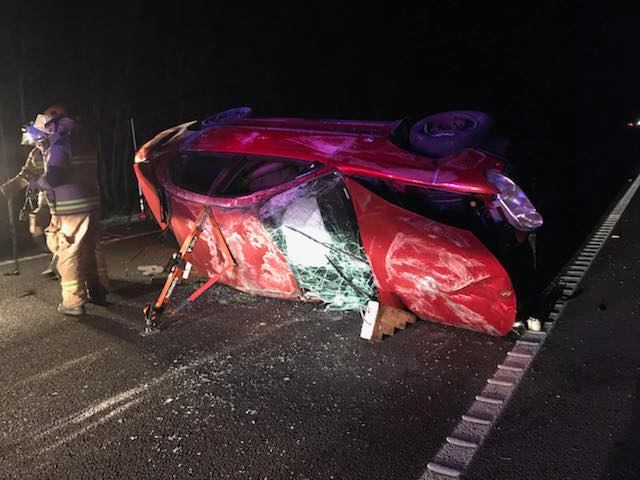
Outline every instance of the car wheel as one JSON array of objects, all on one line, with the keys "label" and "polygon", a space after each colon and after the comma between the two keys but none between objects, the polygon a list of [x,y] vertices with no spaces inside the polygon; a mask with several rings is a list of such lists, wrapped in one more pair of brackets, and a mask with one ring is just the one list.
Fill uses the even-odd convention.
[{"label": "car wheel", "polygon": [[450,111],[433,114],[419,120],[411,128],[409,134],[409,143],[412,148],[423,154],[436,157],[446,156],[465,148],[482,146],[494,138],[494,122],[488,114],[476,111],[460,111]]}]

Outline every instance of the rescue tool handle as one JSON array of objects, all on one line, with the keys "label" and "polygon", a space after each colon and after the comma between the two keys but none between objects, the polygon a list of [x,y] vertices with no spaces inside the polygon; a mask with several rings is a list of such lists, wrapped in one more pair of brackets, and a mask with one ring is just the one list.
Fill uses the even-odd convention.
[{"label": "rescue tool handle", "polygon": [[205,206],[200,212],[192,229],[183,242],[179,251],[173,254],[171,259],[165,268],[169,267],[170,271],[161,291],[157,298],[153,304],[148,304],[143,310],[145,317],[145,334],[150,334],[158,330],[157,321],[160,316],[169,302],[174,289],[183,277],[184,271],[199,237],[203,230],[203,225],[206,219],[209,215],[209,209]]},{"label": "rescue tool handle", "polygon": [[179,251],[174,253],[169,263],[170,267],[170,272],[161,292],[153,305],[149,303],[144,310],[146,323],[145,334],[150,334],[157,330],[157,320],[164,311],[169,302],[174,290],[181,278],[186,278],[190,269],[190,258],[197,242],[203,231],[204,222],[209,218],[213,226],[213,233],[225,259],[225,264],[222,270],[209,279],[186,299],[171,310],[169,316],[172,316],[194,301],[203,293],[220,279],[229,269],[237,264],[223,236],[219,225],[209,207],[205,206],[201,211],[189,235],[185,238]]}]

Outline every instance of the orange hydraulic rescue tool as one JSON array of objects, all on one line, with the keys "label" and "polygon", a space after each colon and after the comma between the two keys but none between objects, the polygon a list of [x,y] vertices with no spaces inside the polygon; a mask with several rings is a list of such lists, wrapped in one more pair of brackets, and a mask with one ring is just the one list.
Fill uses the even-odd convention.
[{"label": "orange hydraulic rescue tool", "polygon": [[204,206],[196,220],[193,229],[185,239],[179,251],[174,253],[166,268],[170,270],[162,290],[154,303],[145,305],[144,311],[146,324],[142,335],[146,336],[159,331],[157,320],[163,312],[168,304],[175,288],[182,278],[187,279],[191,269],[190,259],[196,244],[203,231],[203,226],[209,217],[214,228],[214,234],[225,259],[225,265],[221,271],[211,278],[184,301],[171,311],[171,316],[188,304],[193,301],[212,285],[230,268],[236,264],[217,223],[209,207]]}]

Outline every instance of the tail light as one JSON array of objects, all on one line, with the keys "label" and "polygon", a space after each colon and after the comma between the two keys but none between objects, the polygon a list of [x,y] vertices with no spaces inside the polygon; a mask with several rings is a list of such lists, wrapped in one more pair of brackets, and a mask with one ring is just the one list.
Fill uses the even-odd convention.
[{"label": "tail light", "polygon": [[509,178],[494,170],[488,170],[486,173],[487,180],[498,189],[497,200],[507,220],[514,228],[524,231],[532,231],[540,227],[544,223],[542,218],[524,192]]}]

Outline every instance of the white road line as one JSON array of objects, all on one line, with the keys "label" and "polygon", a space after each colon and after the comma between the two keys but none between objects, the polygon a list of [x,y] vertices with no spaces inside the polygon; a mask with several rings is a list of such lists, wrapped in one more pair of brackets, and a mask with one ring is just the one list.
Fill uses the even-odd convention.
[{"label": "white road line", "polygon": [[512,351],[507,352],[507,355],[510,356],[521,358],[532,358],[533,355],[529,353],[525,353]]},{"label": "white road line", "polygon": [[432,462],[427,465],[427,467],[429,470],[437,474],[446,475],[444,476],[456,478],[460,476],[462,472],[460,470],[433,462]]},{"label": "white road line", "polygon": [[516,372],[523,372],[524,370],[524,368],[519,366],[515,366],[500,364],[499,366],[498,364],[498,369],[503,370],[511,371]]},{"label": "white road line", "polygon": [[[18,262],[24,262],[30,260],[51,256],[51,253],[41,253],[43,254],[39,254],[31,256],[23,257],[18,259]],[[9,265],[14,263],[13,259],[9,260],[8,260],[0,262],[0,266],[2,266]]]},{"label": "white road line", "polygon": [[515,383],[510,381],[493,378],[489,378],[487,381],[488,384],[502,386],[507,387],[511,387],[515,386]]},{"label": "white road line", "polygon": [[79,364],[83,364],[83,368],[97,359],[101,355],[109,349],[104,347],[102,350],[91,352],[80,357],[69,360],[59,365],[46,370],[23,379],[17,382],[16,387],[28,383],[34,383],[43,380],[47,380],[51,377],[65,372],[68,370],[73,368]]},{"label": "white road line", "polygon": [[477,448],[479,445],[475,442],[470,441],[462,439],[455,437],[448,436],[446,439],[447,442],[454,445],[462,447],[471,448]]},{"label": "white road line", "polygon": [[[556,320],[562,313],[569,299],[565,296],[557,302],[547,320],[543,322],[545,331],[527,331],[508,354],[504,361],[512,360],[518,358],[518,366],[499,364],[492,378],[487,379],[487,385],[480,394],[475,396],[475,400],[465,415],[445,441],[423,473],[419,480],[440,480],[460,477],[471,462],[475,454],[503,411],[524,374],[544,343]],[[604,244],[609,238],[617,222],[640,186],[640,175],[638,175],[604,221],[595,228],[585,244],[576,251],[576,255],[556,278],[563,279],[570,275],[573,280],[569,289],[563,290],[568,294],[574,292]],[[532,353],[517,352],[524,348]]]},{"label": "white road line", "polygon": [[[221,349],[214,353],[198,359],[186,365],[182,365],[157,377],[92,405],[79,412],[74,413],[28,435],[26,439],[39,442],[48,441],[47,445],[40,450],[34,451],[32,455],[36,457],[43,453],[59,447],[112,419],[146,399],[152,387],[168,381],[175,380],[178,376],[225,357],[231,353],[262,340],[263,335],[249,338],[233,346]],[[275,329],[281,329],[300,322],[300,320],[292,320],[279,325]]]},{"label": "white road line", "polygon": [[104,244],[102,245],[107,244],[115,243],[117,242],[131,239],[136,238],[157,234],[159,235],[162,232],[159,230],[153,230],[153,231],[134,234],[122,237],[118,237],[111,239],[104,240],[100,243]]},{"label": "white road line", "polygon": [[483,395],[476,395],[474,400],[485,403],[496,405],[500,405],[504,403],[504,400],[499,398],[492,397],[488,397]]},{"label": "white road line", "polygon": [[[115,243],[121,241],[147,236],[154,234],[158,234],[161,232],[158,230],[153,230],[155,231],[146,232],[108,239],[101,242],[103,245]],[[28,261],[40,258],[47,257],[51,256],[51,253],[42,253],[34,255],[23,257],[18,259],[19,263]],[[13,264],[15,260],[11,259],[0,262],[0,267],[7,265]]]},{"label": "white road line", "polygon": [[130,408],[141,402],[144,398],[136,398],[114,409],[103,417],[100,417],[80,429],[75,431],[70,434],[63,437],[39,450],[38,455],[42,455],[42,454],[59,447],[73,440],[77,437],[108,421],[112,418],[121,414]]},{"label": "white road line", "polygon": [[491,425],[494,420],[493,418],[475,417],[477,416],[469,415],[466,414],[461,417],[463,421],[465,421],[481,425]]},{"label": "white road line", "polygon": [[100,416],[99,414],[116,406],[134,397],[140,396],[144,392],[159,382],[161,378],[142,384],[123,392],[121,392],[99,403],[92,405],[77,413],[61,419],[42,431],[37,433],[32,437],[35,439],[40,439],[50,435],[73,424],[78,424],[92,417]]}]

